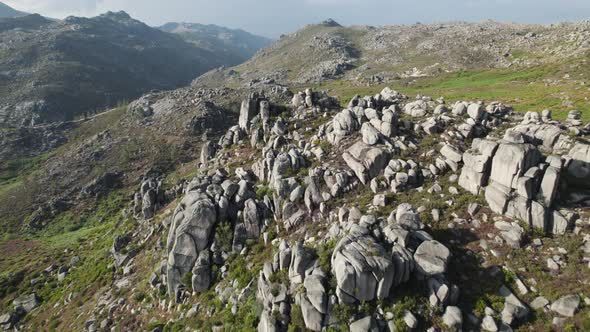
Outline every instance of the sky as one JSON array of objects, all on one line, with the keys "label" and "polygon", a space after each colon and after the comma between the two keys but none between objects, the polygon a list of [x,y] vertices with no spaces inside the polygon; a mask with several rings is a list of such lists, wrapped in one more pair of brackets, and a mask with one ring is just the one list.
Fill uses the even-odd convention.
[{"label": "sky", "polygon": [[95,16],[110,10],[115,11],[124,10],[133,17],[153,26],[158,26],[168,22],[185,22],[221,25],[232,28],[240,28],[253,33],[273,38],[296,30],[307,24],[318,23],[328,18],[332,18],[343,25],[385,25],[423,23],[451,21],[479,21],[490,19],[501,21],[536,23],[553,23],[561,21],[574,21],[590,19],[590,0],[415,0],[411,1],[389,0],[0,0],[15,9],[55,18],[64,18],[71,15],[80,16]]}]

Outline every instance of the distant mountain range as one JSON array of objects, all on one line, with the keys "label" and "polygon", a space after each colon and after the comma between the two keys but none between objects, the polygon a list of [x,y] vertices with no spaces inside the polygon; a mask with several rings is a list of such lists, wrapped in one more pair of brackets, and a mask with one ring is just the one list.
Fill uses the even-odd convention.
[{"label": "distant mountain range", "polygon": [[[233,66],[245,61],[260,48],[268,44],[270,40],[239,30],[232,30],[219,27],[188,24],[168,24],[166,29],[153,28],[132,18],[125,12],[108,13],[92,18],[69,17],[61,21],[51,20],[36,14],[32,15],[0,18],[0,126],[26,126],[68,120],[135,98],[148,91],[170,89],[189,84],[193,79],[210,70],[222,66]],[[190,27],[181,32],[180,26]]]},{"label": "distant mountain range", "polygon": [[253,56],[258,50],[271,44],[273,40],[252,34],[240,29],[231,29],[215,25],[207,25],[192,23],[168,23],[158,28],[164,31],[177,34],[186,40],[196,45],[213,51],[217,53],[228,53],[233,55],[236,61],[242,62]]},{"label": "distant mountain range", "polygon": [[18,17],[28,15],[28,13],[18,11],[5,4],[1,2],[0,3],[0,18],[7,18]]}]

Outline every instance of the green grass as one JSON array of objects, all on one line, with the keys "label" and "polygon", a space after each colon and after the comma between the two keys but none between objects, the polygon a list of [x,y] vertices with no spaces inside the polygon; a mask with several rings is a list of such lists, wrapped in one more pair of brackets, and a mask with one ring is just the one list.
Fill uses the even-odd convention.
[{"label": "green grass", "polygon": [[0,187],[2,187],[13,182],[18,181],[18,178],[25,176],[29,174],[37,168],[41,163],[45,161],[49,158],[49,154],[38,155],[40,156],[30,157],[26,157],[14,159],[10,160],[0,161]]},{"label": "green grass", "polygon": [[[0,293],[2,297],[1,309],[6,310],[10,308],[12,299],[20,295],[35,292],[41,300],[41,306],[37,315],[49,317],[53,317],[54,305],[61,302],[71,293],[79,294],[70,307],[75,311],[95,295],[96,290],[111,284],[113,276],[112,258],[109,252],[115,233],[123,232],[127,227],[123,224],[128,221],[120,220],[120,211],[126,205],[125,194],[121,192],[114,192],[83,211],[63,213],[52,220],[47,228],[35,233],[6,236],[0,242],[0,246],[6,255],[0,261]],[[55,277],[48,277],[41,271],[51,265],[69,266],[71,258],[77,255],[80,259],[76,267],[71,268],[64,280],[59,282]],[[75,320],[82,324],[78,317],[69,317],[60,311],[59,320],[51,318],[52,330],[65,323],[71,323]],[[35,330],[40,329],[41,320],[34,317],[28,317],[31,321],[31,328]],[[40,281],[32,285],[33,279]]]},{"label": "green grass", "polygon": [[[570,72],[567,66],[543,65],[524,69],[499,69],[463,71],[414,80],[400,80],[392,83],[372,86],[356,86],[342,80],[325,82],[317,86],[316,89],[326,90],[340,98],[343,107],[357,94],[364,95],[373,95],[380,92],[384,87],[388,86],[405,94],[411,98],[418,94],[426,95],[437,98],[443,95],[448,102],[463,100],[482,100],[486,102],[499,101],[512,105],[519,112],[535,111],[539,112],[545,109],[552,109],[553,117],[561,120],[565,119],[569,111],[575,109],[582,111],[584,121],[590,121],[590,104],[586,98],[590,98],[590,92],[587,87],[570,81],[563,81],[554,85],[547,85],[542,80],[548,78],[557,79],[562,77],[564,73]],[[562,95],[568,95],[574,106],[562,106]]]}]

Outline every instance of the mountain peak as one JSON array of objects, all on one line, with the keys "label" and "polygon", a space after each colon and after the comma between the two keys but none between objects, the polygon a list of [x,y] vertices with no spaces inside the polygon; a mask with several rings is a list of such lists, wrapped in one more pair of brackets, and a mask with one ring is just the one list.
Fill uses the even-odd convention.
[{"label": "mountain peak", "polygon": [[119,11],[115,12],[111,11],[109,11],[105,13],[100,15],[100,17],[102,17],[120,20],[126,20],[131,19],[131,17],[127,12],[123,11]]},{"label": "mountain peak", "polygon": [[324,21],[320,23],[320,25],[328,27],[341,27],[341,25],[337,22],[334,20],[330,18],[329,18]]}]

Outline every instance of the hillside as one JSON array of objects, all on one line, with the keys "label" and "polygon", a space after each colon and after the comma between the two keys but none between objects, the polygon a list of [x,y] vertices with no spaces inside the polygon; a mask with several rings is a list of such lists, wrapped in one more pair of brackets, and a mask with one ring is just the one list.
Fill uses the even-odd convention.
[{"label": "hillside", "polygon": [[362,26],[344,27],[330,20],[321,24],[311,25],[285,36],[243,65],[234,68],[244,81],[257,72],[282,82],[304,83],[308,84],[336,78],[342,78],[353,83],[389,83],[401,78],[430,76],[461,70],[522,67],[574,58],[586,54],[590,46],[588,39],[589,22],[563,23],[548,26],[488,21],[479,23],[454,22],[434,24],[420,24],[409,26],[388,26],[380,27]]},{"label": "hillside", "polygon": [[[582,331],[590,330],[590,98],[588,60],[589,23],[565,23],[549,26],[483,22],[381,27],[343,27],[331,19],[285,36],[239,66],[210,70],[186,87],[165,91],[152,91],[131,102],[102,113],[58,124],[0,130],[0,236],[0,328],[21,330],[228,331]],[[127,22],[124,32],[146,28],[120,17]],[[82,24],[88,19],[70,19],[61,24]],[[56,24],[29,17],[38,24]],[[119,34],[113,40],[129,40]]]},{"label": "hillside", "polygon": [[150,27],[130,17],[125,13],[108,13],[92,18],[69,17],[63,21],[52,22],[38,15],[0,20],[0,124],[25,126],[73,119],[137,97],[150,90],[172,89],[186,84],[199,75],[211,69],[224,65],[234,65],[240,62],[229,50],[210,49],[187,42],[176,36]]},{"label": "hillside", "polygon": [[18,11],[5,4],[1,2],[0,3],[0,18],[10,18],[24,16],[28,15],[29,14],[19,11]]},{"label": "hillside", "polygon": [[252,57],[258,50],[271,44],[273,40],[263,37],[254,35],[239,29],[230,29],[214,25],[207,25],[192,23],[168,23],[158,28],[164,31],[177,34],[186,40],[198,46],[212,51],[218,53],[225,53],[233,55],[235,63],[240,63],[245,61]]},{"label": "hillside", "polygon": [[310,26],[285,36],[243,64],[235,67],[210,72],[195,81],[195,85],[216,86],[220,84],[249,89],[263,88],[267,85],[278,84],[299,90],[311,84],[321,90],[327,90],[341,98],[343,106],[357,93],[375,94],[387,86],[410,93],[419,92],[451,96],[461,99],[489,97],[489,101],[500,100],[512,104],[523,111],[539,111],[539,107],[552,108],[562,118],[573,108],[590,112],[589,94],[585,85],[590,79],[587,63],[590,59],[590,26],[588,22],[567,22],[551,25],[504,23],[489,21],[478,23],[452,22],[447,23],[376,27],[366,26],[343,27],[331,20]]}]

